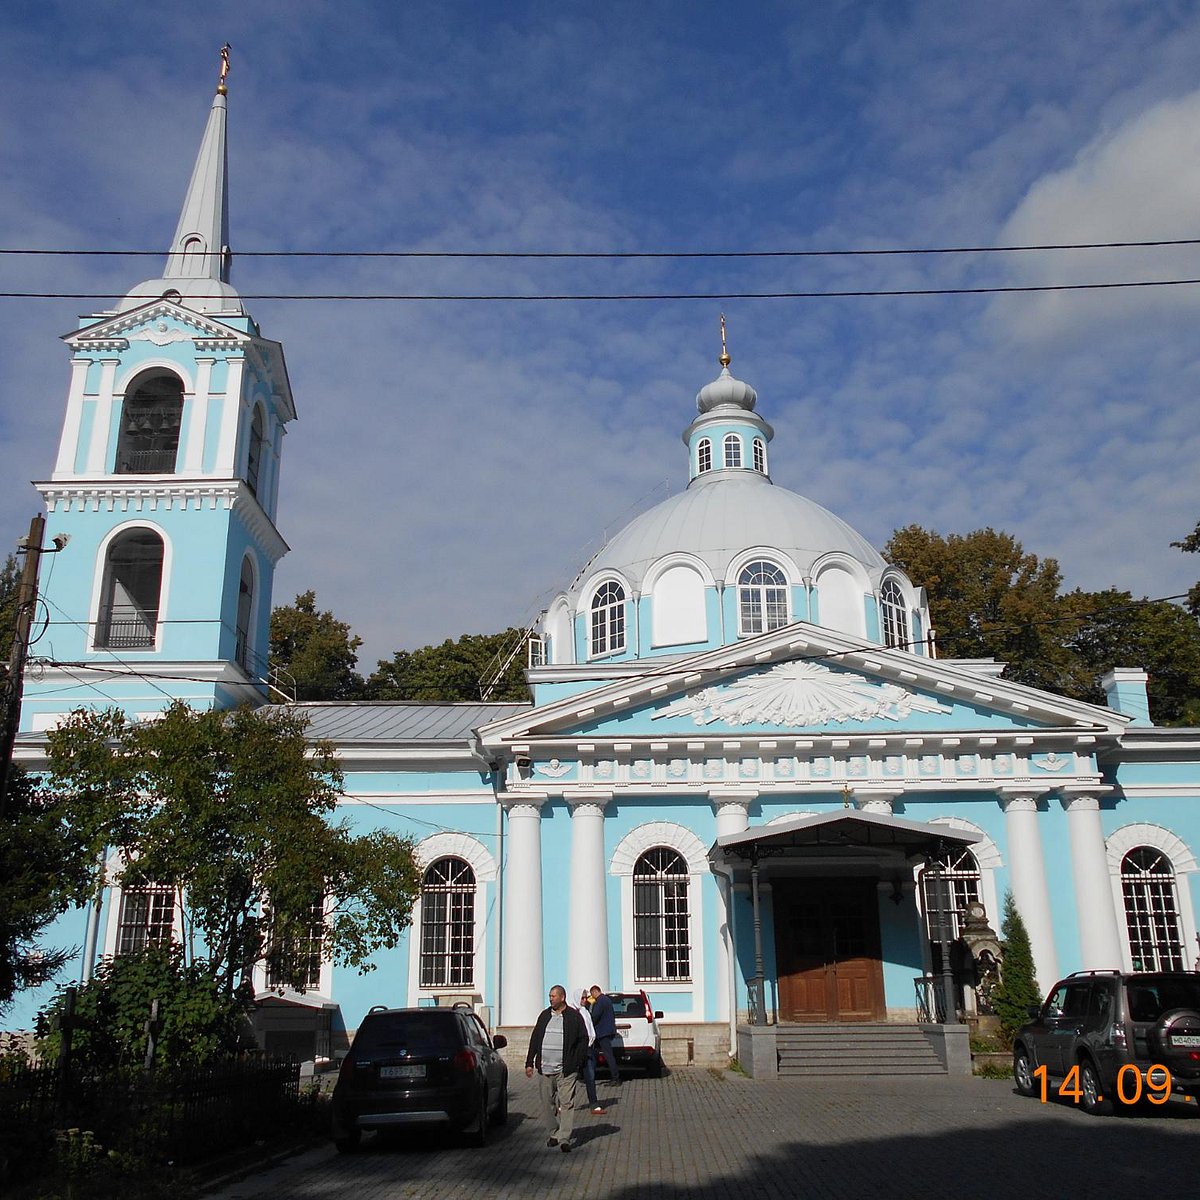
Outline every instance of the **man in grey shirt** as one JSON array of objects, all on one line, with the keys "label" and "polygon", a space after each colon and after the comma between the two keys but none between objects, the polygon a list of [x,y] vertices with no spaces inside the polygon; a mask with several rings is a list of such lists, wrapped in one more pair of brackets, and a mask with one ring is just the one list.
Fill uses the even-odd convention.
[{"label": "man in grey shirt", "polygon": [[571,1149],[576,1084],[588,1050],[588,1036],[583,1020],[578,1011],[567,1005],[565,989],[559,984],[549,990],[550,1006],[539,1014],[532,1035],[525,1065],[526,1076],[531,1078],[536,1071],[539,1077],[539,1090],[543,1111],[552,1131],[547,1143],[549,1147],[559,1147],[565,1153]]}]

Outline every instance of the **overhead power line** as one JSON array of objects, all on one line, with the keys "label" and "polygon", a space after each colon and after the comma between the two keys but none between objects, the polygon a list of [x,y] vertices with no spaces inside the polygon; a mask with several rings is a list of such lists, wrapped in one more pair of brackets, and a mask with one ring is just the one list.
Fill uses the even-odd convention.
[{"label": "overhead power line", "polygon": [[[948,255],[1175,247],[1200,244],[1200,239],[1157,239],[1157,240],[934,247],[898,247],[711,251],[558,251],[374,250],[350,251],[272,250],[238,250],[234,256],[240,258],[354,258],[377,259],[544,259],[634,260],[643,259],[669,260]],[[146,250],[35,248],[0,248],[0,255],[83,257],[164,257],[163,249]],[[223,257],[224,251],[203,252],[205,257]]]},{"label": "overhead power line", "polygon": [[[377,302],[528,302],[769,300],[847,298],[922,297],[998,294],[1018,294],[1192,286],[1200,283],[1200,278],[1121,281],[1091,283],[933,288],[828,290],[824,291],[605,293],[237,293],[242,300],[270,301]],[[0,299],[57,299],[114,301],[125,298],[123,293],[27,292],[0,292]],[[187,300],[224,299],[218,295],[200,295],[192,293]]]}]

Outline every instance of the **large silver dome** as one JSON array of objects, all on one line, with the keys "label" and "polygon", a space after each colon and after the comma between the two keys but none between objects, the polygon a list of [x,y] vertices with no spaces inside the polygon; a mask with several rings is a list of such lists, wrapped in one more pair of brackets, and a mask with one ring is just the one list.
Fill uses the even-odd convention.
[{"label": "large silver dome", "polygon": [[789,557],[803,574],[808,574],[813,562],[831,551],[841,551],[861,563],[876,582],[887,564],[877,551],[846,522],[810,499],[772,484],[768,479],[752,472],[717,471],[694,480],[687,490],[663,502],[633,520],[590,561],[570,595],[576,598],[583,583],[605,569],[618,571],[639,591],[648,568],[668,554],[688,552],[704,560],[717,579],[725,579],[730,561],[751,547],[774,547]]}]

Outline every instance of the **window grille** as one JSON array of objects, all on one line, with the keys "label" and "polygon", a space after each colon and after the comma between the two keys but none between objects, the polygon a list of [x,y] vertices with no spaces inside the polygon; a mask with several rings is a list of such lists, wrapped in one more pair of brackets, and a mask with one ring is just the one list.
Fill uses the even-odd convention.
[{"label": "window grille", "polygon": [[113,649],[154,648],[156,639],[164,555],[163,540],[154,531],[134,529],[120,535],[109,545],[97,625],[96,646]]},{"label": "window grille", "polygon": [[883,583],[880,594],[880,610],[883,629],[884,643],[888,648],[906,648],[909,643],[909,630],[908,615],[902,590],[895,580],[889,579]]},{"label": "window grille", "polygon": [[1161,852],[1151,847],[1141,846],[1126,853],[1121,866],[1122,890],[1133,971],[1179,971],[1185,968],[1181,925],[1174,868],[1169,859]]},{"label": "window grille", "polygon": [[175,893],[172,887],[165,885],[146,885],[123,888],[116,951],[118,955],[138,952],[149,946],[169,944],[172,940],[174,928]]},{"label": "window grille", "polygon": [[767,561],[757,561],[749,564],[739,573],[738,586],[740,632],[745,635],[762,633],[787,625],[788,618],[787,582],[782,570]]},{"label": "window grille", "polygon": [[602,585],[595,594],[591,606],[591,655],[596,655],[620,651],[625,648],[625,592],[617,582],[609,581]]},{"label": "window grille", "polygon": [[712,445],[708,437],[700,440],[697,447],[698,463],[698,473],[705,473],[712,470]]},{"label": "window grille", "polygon": [[931,858],[930,867],[941,867],[941,877],[945,882],[945,895],[926,871],[921,874],[922,892],[928,927],[932,930],[942,929],[943,913],[948,920],[949,939],[953,941],[959,937],[967,905],[981,900],[980,887],[981,874],[975,856],[967,849],[955,849]]},{"label": "window grille", "polygon": [[420,987],[425,988],[456,988],[473,986],[475,905],[476,883],[473,870],[464,860],[449,856],[434,863],[425,872],[422,888]]},{"label": "window grille", "polygon": [[724,440],[724,468],[740,468],[742,464],[742,443],[740,437],[735,434],[728,434]]},{"label": "window grille", "polygon": [[317,990],[320,986],[324,947],[325,919],[323,898],[310,905],[305,926],[294,935],[271,944],[266,958],[266,985],[272,989],[288,987],[303,991]]},{"label": "window grille", "polygon": [[676,982],[690,980],[689,878],[685,859],[677,852],[663,846],[644,852],[636,862],[633,875],[633,894],[635,975],[637,982]]}]

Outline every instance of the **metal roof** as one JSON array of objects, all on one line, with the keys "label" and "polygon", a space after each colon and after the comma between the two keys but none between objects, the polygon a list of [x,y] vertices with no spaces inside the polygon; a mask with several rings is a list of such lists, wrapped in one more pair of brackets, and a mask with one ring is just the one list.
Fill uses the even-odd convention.
[{"label": "metal roof", "polygon": [[387,701],[368,702],[346,701],[342,702],[305,702],[283,706],[272,706],[265,711],[278,711],[308,717],[310,737],[340,743],[424,743],[465,742],[476,727],[517,714],[532,707],[527,703],[456,703],[430,704]]},{"label": "metal roof", "polygon": [[710,850],[710,857],[719,850],[741,855],[764,845],[780,850],[822,846],[831,847],[847,847],[898,848],[908,850],[925,850],[937,843],[967,845],[980,841],[980,835],[959,830],[947,825],[919,823],[877,813],[850,811],[838,811],[825,814],[799,817],[769,825],[754,826],[742,832],[720,836]]}]

